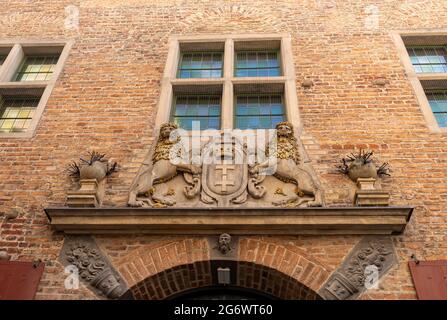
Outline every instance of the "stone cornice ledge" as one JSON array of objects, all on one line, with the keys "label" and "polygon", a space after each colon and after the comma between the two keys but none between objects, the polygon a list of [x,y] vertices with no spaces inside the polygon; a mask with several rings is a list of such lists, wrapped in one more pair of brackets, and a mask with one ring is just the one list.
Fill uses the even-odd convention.
[{"label": "stone cornice ledge", "polygon": [[223,232],[231,232],[231,234],[262,235],[334,234],[398,234],[402,233],[413,212],[413,207],[335,207],[313,208],[165,208],[130,208],[126,207],[76,208],[60,207],[58,208],[46,208],[45,211],[52,227],[56,231],[62,231],[68,234],[114,234],[143,233],[148,234],[171,235],[217,234]]}]

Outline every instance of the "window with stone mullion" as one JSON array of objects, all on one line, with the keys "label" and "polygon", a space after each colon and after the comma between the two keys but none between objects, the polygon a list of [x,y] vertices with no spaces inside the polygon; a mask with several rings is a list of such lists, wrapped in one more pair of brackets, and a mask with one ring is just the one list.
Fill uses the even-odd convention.
[{"label": "window with stone mullion", "polygon": [[27,56],[24,60],[16,76],[15,81],[45,81],[50,80],[51,77],[58,59],[58,56]]},{"label": "window with stone mullion", "polygon": [[283,98],[281,94],[246,94],[236,96],[235,119],[235,128],[244,130],[245,129],[271,129],[275,128],[276,124],[285,120],[285,113],[284,109]]},{"label": "window with stone mullion", "polygon": [[179,78],[218,78],[222,77],[222,58],[223,54],[220,52],[193,52],[189,53],[182,53],[179,66],[178,75]]},{"label": "window with stone mullion", "polygon": [[278,56],[278,51],[241,51],[236,53],[235,77],[267,77],[280,76],[280,68]]},{"label": "window with stone mullion", "polygon": [[426,89],[426,95],[433,113],[438,123],[439,127],[447,127],[447,89],[443,90],[434,90]]},{"label": "window with stone mullion", "polygon": [[425,47],[409,47],[407,48],[412,63],[417,73],[447,73],[447,51],[445,47],[433,46],[427,46]]},{"label": "window with stone mullion", "polygon": [[178,124],[182,129],[189,130],[195,129],[194,125],[200,125],[200,130],[213,129],[220,129],[221,117],[221,97],[218,95],[178,95],[174,97],[175,101],[171,120]]},{"label": "window with stone mullion", "polygon": [[0,100],[0,132],[21,132],[26,131],[30,124],[36,108],[40,99],[34,98],[25,97],[23,98],[19,97],[9,98],[7,97]]}]

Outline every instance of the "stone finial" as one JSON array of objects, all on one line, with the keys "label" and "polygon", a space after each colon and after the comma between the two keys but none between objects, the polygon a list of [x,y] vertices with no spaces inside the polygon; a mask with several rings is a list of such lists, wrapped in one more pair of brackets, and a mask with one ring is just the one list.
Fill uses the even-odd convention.
[{"label": "stone finial", "polygon": [[377,169],[372,159],[373,152],[360,150],[358,154],[353,153],[345,158],[342,159],[342,165],[339,167],[339,171],[347,175],[353,181],[357,183],[357,188],[354,199],[354,204],[358,206],[385,206],[389,205],[389,200],[390,196],[388,192],[381,190],[378,180],[379,177],[385,175],[390,175],[389,170],[388,163],[384,163]]},{"label": "stone finial", "polygon": [[111,174],[116,171],[117,163],[109,163],[107,159],[105,159],[105,154],[101,154],[95,151],[91,151],[93,152],[89,152],[89,159],[85,160],[86,159],[81,158],[79,163],[74,162],[70,164],[68,169],[69,175],[76,178],[80,180],[89,179],[94,179],[98,182],[102,181],[105,177]]},{"label": "stone finial", "polygon": [[69,191],[67,197],[67,205],[75,207],[96,207],[102,204],[105,186],[105,177],[116,171],[117,163],[109,163],[109,161],[104,158],[106,154],[101,154],[95,151],[89,153],[89,159],[87,160],[81,158],[79,163],[74,162],[70,164],[68,169],[69,175],[79,180],[80,188],[75,191]]},{"label": "stone finial", "polygon": [[389,163],[384,163],[377,169],[372,158],[373,154],[373,151],[365,151],[361,149],[358,154],[352,153],[341,160],[342,164],[338,167],[340,172],[347,175],[352,181],[357,182],[357,178],[372,178],[377,179],[377,177],[385,175],[390,176],[389,171]]}]

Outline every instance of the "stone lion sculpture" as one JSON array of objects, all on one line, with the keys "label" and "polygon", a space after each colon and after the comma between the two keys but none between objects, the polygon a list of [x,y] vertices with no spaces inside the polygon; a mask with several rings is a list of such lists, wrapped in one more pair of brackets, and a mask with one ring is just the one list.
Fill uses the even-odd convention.
[{"label": "stone lion sculpture", "polygon": [[171,150],[178,140],[171,141],[170,136],[172,131],[178,129],[177,123],[165,123],[160,128],[158,140],[151,158],[147,159],[140,170],[130,189],[128,201],[128,205],[134,207],[139,207],[144,206],[144,201],[137,199],[138,195],[145,195],[157,204],[163,206],[171,206],[175,204],[175,200],[167,195],[156,192],[155,185],[163,183],[172,179],[180,172],[185,172],[194,175],[198,175],[201,171],[201,167],[196,165],[179,163],[174,164],[170,159]]},{"label": "stone lion sculpture", "polygon": [[294,135],[293,126],[290,122],[281,122],[276,125],[277,135],[277,147],[276,152],[271,152],[267,150],[268,159],[261,163],[255,165],[250,170],[251,174],[256,174],[269,167],[276,164],[276,169],[274,176],[280,180],[287,183],[292,183],[297,186],[294,192],[290,191],[285,191],[282,199],[272,202],[275,205],[283,206],[292,204],[296,206],[307,200],[302,199],[303,196],[313,197],[313,200],[307,202],[307,206],[323,206],[323,196],[320,188],[312,176],[308,168],[305,167],[300,158],[299,150],[297,141]]}]

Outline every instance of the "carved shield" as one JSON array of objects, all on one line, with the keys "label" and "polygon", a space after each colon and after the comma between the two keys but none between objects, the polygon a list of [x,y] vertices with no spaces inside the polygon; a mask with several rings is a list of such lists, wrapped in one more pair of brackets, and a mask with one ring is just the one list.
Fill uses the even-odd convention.
[{"label": "carved shield", "polygon": [[202,183],[204,195],[202,195],[202,199],[207,199],[211,198],[218,202],[218,206],[229,206],[231,202],[240,203],[242,198],[246,199],[248,176],[248,167],[244,157],[244,153],[242,147],[234,143],[223,145],[218,144],[216,149],[216,144],[207,149],[207,158],[213,160],[208,163],[204,163],[202,169]]}]

